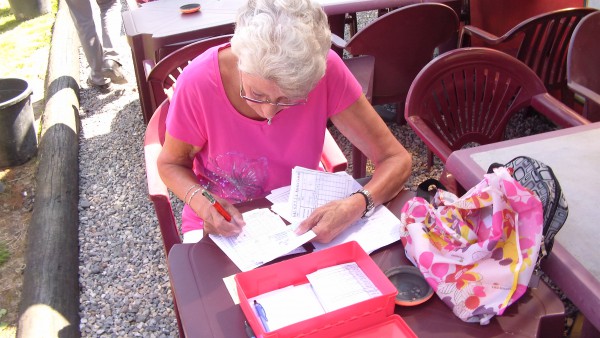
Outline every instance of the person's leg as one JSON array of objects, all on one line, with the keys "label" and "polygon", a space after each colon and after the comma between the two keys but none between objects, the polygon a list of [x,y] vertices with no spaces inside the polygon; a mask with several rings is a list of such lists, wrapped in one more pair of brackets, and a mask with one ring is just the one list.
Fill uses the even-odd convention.
[{"label": "person's leg", "polygon": [[104,77],[102,72],[103,62],[103,49],[95,28],[90,0],[66,0],[73,21],[75,26],[87,61],[91,70],[89,81],[92,84],[98,86],[105,86],[110,84],[110,80]]},{"label": "person's leg", "polygon": [[100,10],[100,15],[104,53],[104,57],[103,70],[104,76],[109,77],[114,83],[123,83],[127,82],[122,70],[119,53],[120,43],[120,36],[122,24],[121,10],[122,6],[120,0],[96,0]]},{"label": "person's leg", "polygon": [[105,55],[107,55],[118,61],[119,53],[120,38],[122,27],[122,16],[121,18],[122,5],[120,1],[116,0],[96,0],[100,9],[100,14],[103,46],[105,51]]}]

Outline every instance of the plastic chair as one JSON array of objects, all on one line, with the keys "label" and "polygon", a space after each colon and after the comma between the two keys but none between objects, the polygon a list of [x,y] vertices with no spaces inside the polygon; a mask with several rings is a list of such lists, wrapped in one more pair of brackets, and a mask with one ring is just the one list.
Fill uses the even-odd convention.
[{"label": "plastic chair", "polygon": [[459,47],[466,47],[469,43],[467,38],[471,39],[473,43],[483,43],[483,46],[501,50],[515,57],[523,62],[533,70],[543,82],[548,90],[568,104],[573,104],[573,95],[568,91],[566,81],[566,61],[569,42],[576,25],[585,16],[597,10],[592,8],[567,8],[538,15],[523,21],[500,37],[468,24],[462,28],[459,41]]},{"label": "plastic chair", "polygon": [[[405,110],[405,117],[409,125],[429,148],[428,163],[430,167],[433,162],[432,151],[444,164],[452,152],[460,149],[472,142],[482,145],[497,142],[503,140],[508,121],[516,113],[524,108],[531,107],[560,127],[567,127],[585,124],[590,122],[549,94],[543,83],[531,69],[515,58],[505,53],[487,48],[461,48],[446,53],[433,60],[420,71],[410,88],[407,98]],[[444,172],[441,179],[446,186],[456,186],[451,177]]]},{"label": "plastic chair", "polygon": [[212,47],[226,43],[231,39],[232,35],[224,35],[216,37],[205,39],[199,41],[182,47],[172,52],[163,58],[156,64],[151,60],[144,60],[144,69],[149,87],[151,92],[152,112],[168,97],[167,92],[172,91],[178,77],[186,66],[196,57]]},{"label": "plastic chair", "polygon": [[[399,107],[403,107],[405,98],[409,87],[419,70],[432,59],[436,48],[457,34],[458,30],[458,18],[453,9],[443,4],[433,3],[421,3],[403,7],[392,11],[376,19],[359,31],[347,42],[336,36],[331,37],[334,45],[344,49],[353,56],[364,55],[370,55],[375,57],[372,100],[372,104],[376,105],[387,104],[395,104]],[[396,115],[399,122],[402,118],[401,109]]]},{"label": "plastic chair", "polygon": [[[173,245],[183,243],[177,226],[172,207],[168,190],[159,175],[157,165],[157,160],[164,142],[165,132],[165,122],[169,106],[169,101],[165,100],[158,108],[150,119],[145,132],[144,147],[145,164],[149,198],[153,204],[157,217],[165,251],[165,257],[167,257]],[[180,337],[184,337],[184,334],[179,315],[175,298],[173,298],[174,309],[177,320]]]},{"label": "plastic chair", "polygon": [[585,102],[583,110],[583,116],[592,121],[600,121],[600,61],[600,44],[598,38],[600,35],[600,12],[595,12],[584,17],[577,26],[574,31],[570,43],[567,58],[567,83],[570,89],[579,95],[585,98]]}]

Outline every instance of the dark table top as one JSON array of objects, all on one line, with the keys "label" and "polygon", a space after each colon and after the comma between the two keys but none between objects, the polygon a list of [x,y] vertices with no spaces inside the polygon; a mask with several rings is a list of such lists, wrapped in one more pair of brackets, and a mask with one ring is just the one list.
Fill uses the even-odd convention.
[{"label": "dark table top", "polygon": [[[244,324],[245,318],[240,307],[234,303],[222,279],[240,272],[227,256],[207,237],[198,243],[175,245],[169,254],[168,261],[169,271],[178,309],[185,332],[188,337],[245,337]],[[546,284],[541,283],[537,289],[531,289],[515,304],[509,307],[503,316],[496,316],[488,326],[463,322],[435,295],[425,303],[412,307],[396,306],[395,313],[400,315],[417,335],[423,337],[500,337],[504,336],[519,337],[561,337],[564,323],[564,310],[562,302]],[[400,241],[371,253],[373,259],[384,272],[394,266],[411,264],[406,258]],[[412,192],[404,192],[388,204],[388,208],[397,215],[406,200],[412,196]],[[266,199],[240,205],[240,210],[244,211],[270,205]]]}]

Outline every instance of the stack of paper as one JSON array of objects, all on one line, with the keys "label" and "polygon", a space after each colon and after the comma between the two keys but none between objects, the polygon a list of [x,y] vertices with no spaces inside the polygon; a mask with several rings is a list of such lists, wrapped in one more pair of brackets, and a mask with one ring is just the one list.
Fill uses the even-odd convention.
[{"label": "stack of paper", "polygon": [[295,250],[316,236],[312,231],[299,236],[293,231],[293,227],[286,225],[281,218],[267,209],[262,208],[243,213],[243,215],[246,225],[241,233],[235,236],[231,236],[227,237],[218,235],[209,235],[212,240],[222,249],[241,271],[248,271],[268,262],[278,257],[292,253],[306,251],[303,249],[296,251]]},{"label": "stack of paper", "polygon": [[[228,237],[209,235],[242,271],[253,269],[278,257],[291,253],[295,253],[295,249],[317,236],[311,231],[298,237],[293,231],[300,222],[309,216],[313,210],[331,201],[346,198],[361,187],[348,173],[330,173],[297,167],[292,170],[292,185],[274,190],[267,198],[273,203],[271,208],[278,216],[266,209],[254,210],[243,214],[246,225],[238,236]],[[328,244],[313,243],[317,251],[350,241],[356,241],[368,253],[400,239],[400,220],[384,206],[378,206],[370,217],[358,220]],[[285,219],[293,225],[287,226],[279,216]]]},{"label": "stack of paper", "polygon": [[[267,198],[273,203],[272,210],[291,223],[299,223],[307,217],[316,208],[330,201],[344,198],[361,188],[360,184],[345,172],[331,173],[295,167],[292,174],[292,185],[274,190]],[[370,253],[400,239],[400,221],[391,211],[384,206],[378,206],[370,217],[361,219],[356,222],[335,238],[332,242],[325,244],[313,242],[316,250],[320,250],[351,241],[357,241],[366,252]]]}]

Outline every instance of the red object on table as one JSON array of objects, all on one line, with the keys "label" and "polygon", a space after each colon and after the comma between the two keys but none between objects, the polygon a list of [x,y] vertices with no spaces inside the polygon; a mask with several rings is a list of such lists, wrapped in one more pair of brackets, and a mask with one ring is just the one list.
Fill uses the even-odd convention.
[{"label": "red object on table", "polygon": [[[353,241],[310,254],[292,258],[276,263],[238,274],[235,277],[241,308],[257,336],[266,338],[273,337],[290,337],[303,336],[316,338],[321,337],[339,337],[362,329],[373,328],[389,319],[393,315],[395,295],[399,292],[357,242]],[[249,300],[262,294],[288,286],[306,284],[308,281],[306,276],[321,268],[333,266],[354,261],[366,276],[381,293],[380,295],[306,320],[270,331],[265,331]],[[403,332],[405,337],[417,337],[407,326]],[[288,306],[301,306],[301,304],[288,304]]]}]

